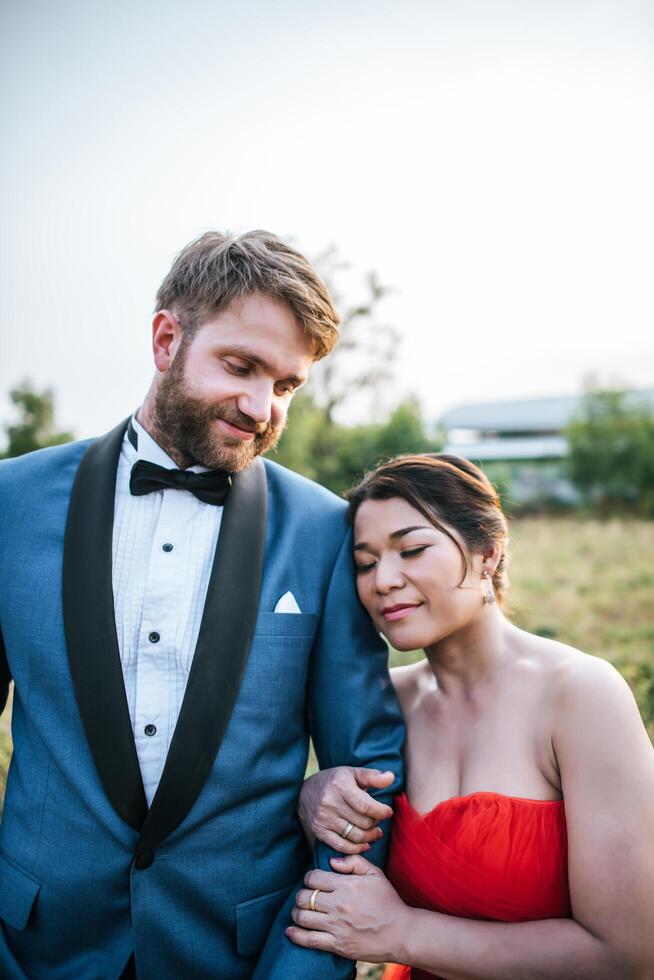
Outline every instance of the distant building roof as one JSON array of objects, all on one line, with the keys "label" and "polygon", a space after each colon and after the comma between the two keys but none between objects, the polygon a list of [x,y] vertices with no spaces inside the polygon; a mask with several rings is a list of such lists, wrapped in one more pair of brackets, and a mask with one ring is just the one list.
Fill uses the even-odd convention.
[{"label": "distant building roof", "polygon": [[[439,424],[449,430],[458,429],[470,429],[479,431],[502,432],[557,432],[564,428],[581,407],[583,396],[574,396],[552,397],[523,400],[513,400],[463,404],[448,411],[439,420]],[[629,402],[644,402],[654,410],[654,389],[632,390],[626,394]]]},{"label": "distant building roof", "polygon": [[473,462],[529,460],[538,460],[550,458],[560,459],[567,454],[567,444],[565,439],[561,436],[532,437],[487,439],[473,442],[450,442],[444,447],[443,452],[457,454]]}]

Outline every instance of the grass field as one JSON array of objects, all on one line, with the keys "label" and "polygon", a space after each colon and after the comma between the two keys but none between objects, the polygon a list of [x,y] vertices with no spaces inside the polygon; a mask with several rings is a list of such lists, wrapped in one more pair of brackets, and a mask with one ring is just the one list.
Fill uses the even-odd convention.
[{"label": "grass field", "polygon": [[[618,519],[603,521],[568,518],[537,517],[514,521],[511,527],[509,614],[518,625],[529,631],[555,638],[613,662],[632,685],[650,736],[654,742],[654,563],[654,522]],[[8,710],[0,721],[0,796],[11,750]],[[360,975],[371,979],[379,975],[379,968],[361,966]],[[393,662],[405,662],[419,655],[395,655]]]}]

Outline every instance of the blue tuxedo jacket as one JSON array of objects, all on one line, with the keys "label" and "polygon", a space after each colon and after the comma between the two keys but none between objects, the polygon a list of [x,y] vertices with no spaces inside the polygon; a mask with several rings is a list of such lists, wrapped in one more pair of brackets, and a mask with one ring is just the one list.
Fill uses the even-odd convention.
[{"label": "blue tuxedo jacket", "polygon": [[[403,728],[387,670],[386,650],[356,598],[344,503],[327,491],[275,464],[258,460],[236,477],[225,508],[201,627],[185,696],[158,791],[148,811],[132,734],[116,638],[111,577],[111,548],[116,466],[126,424],[101,439],[52,448],[0,463],[0,707],[5,703],[10,678],[15,682],[12,725],[14,745],[0,830],[0,976],[38,980],[116,980],[132,953],[142,980],[345,978],[353,974],[352,962],[294,946],[284,935],[295,891],[311,859],[295,813],[311,735],[322,767],[350,764],[393,770],[399,778],[388,793],[379,795],[389,801],[401,783]],[[273,614],[275,603],[290,589],[303,614]],[[321,846],[313,858],[325,869],[331,852]],[[384,859],[383,843],[369,853],[374,861]]]}]

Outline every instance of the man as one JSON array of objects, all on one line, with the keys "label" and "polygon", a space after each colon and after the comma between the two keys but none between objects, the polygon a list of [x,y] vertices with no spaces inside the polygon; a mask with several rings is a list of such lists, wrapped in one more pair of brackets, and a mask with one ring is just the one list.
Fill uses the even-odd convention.
[{"label": "man", "polygon": [[[294,895],[310,859],[295,813],[311,733],[322,767],[346,764],[390,770],[401,776],[402,724],[386,670],[386,651],[356,600],[344,503],[321,488],[259,457],[279,440],[293,392],[307,380],[312,363],[329,352],[336,339],[337,318],[325,287],[305,259],[270,233],[253,232],[237,238],[208,233],[182,250],[159,290],[152,330],[156,376],[137,415],[100,439],[41,451],[0,464],[0,703],[5,704],[9,679],[14,679],[13,751],[0,836],[0,975],[7,978],[107,980],[136,975],[143,980],[348,977],[354,964],[292,945],[284,935]],[[370,855],[383,859],[382,845],[374,844]],[[329,851],[314,854],[326,868]]]}]

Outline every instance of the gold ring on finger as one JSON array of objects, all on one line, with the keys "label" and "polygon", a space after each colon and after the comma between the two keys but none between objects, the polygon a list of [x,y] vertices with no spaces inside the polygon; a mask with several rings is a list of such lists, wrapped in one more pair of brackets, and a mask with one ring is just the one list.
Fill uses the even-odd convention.
[{"label": "gold ring on finger", "polygon": [[320,889],[314,889],[311,894],[309,902],[309,907],[312,912],[318,911],[316,907],[316,898],[320,891]]},{"label": "gold ring on finger", "polygon": [[344,831],[341,835],[343,838],[347,840],[349,836],[354,829],[355,825],[351,822],[348,821],[347,825]]}]

